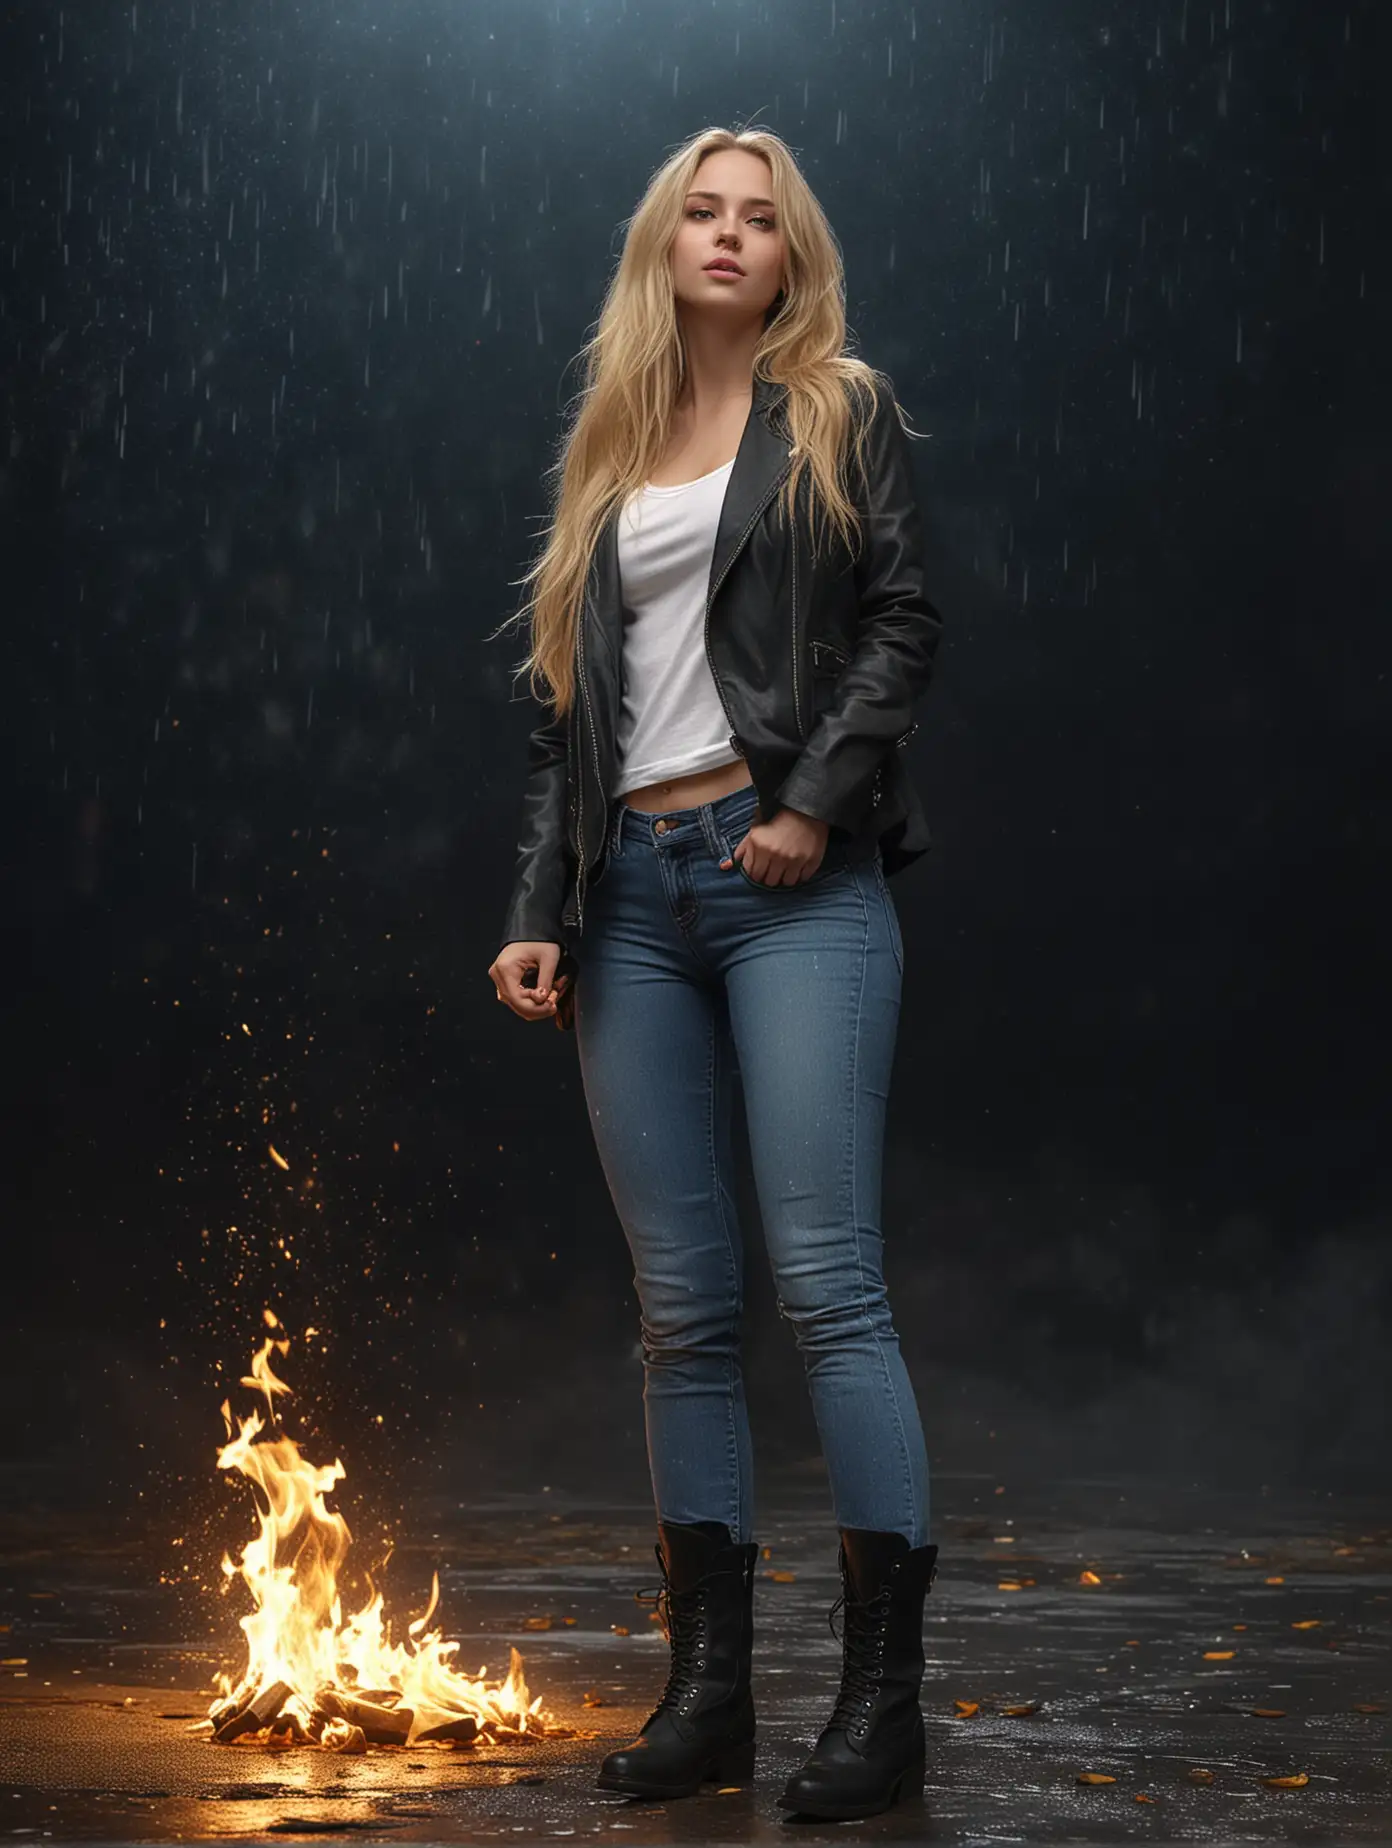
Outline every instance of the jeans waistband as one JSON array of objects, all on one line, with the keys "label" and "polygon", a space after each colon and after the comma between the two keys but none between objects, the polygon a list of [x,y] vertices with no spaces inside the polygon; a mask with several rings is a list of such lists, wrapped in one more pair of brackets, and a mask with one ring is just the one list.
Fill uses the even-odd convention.
[{"label": "jeans waistband", "polygon": [[708,809],[717,824],[740,817],[746,810],[752,811],[758,804],[757,790],[752,782],[708,803],[687,808],[677,807],[650,812],[632,808],[619,796],[611,804],[611,829],[621,828],[626,838],[647,839],[653,836],[656,824],[660,821],[666,824],[662,833],[669,835],[700,828],[702,808]]},{"label": "jeans waistband", "polygon": [[[706,804],[648,812],[630,807],[621,797],[614,798],[610,806],[609,841],[620,852],[628,845],[677,843],[703,836],[712,843],[725,831],[737,826],[743,831],[750,823],[758,805],[756,786],[751,782]],[[659,834],[657,827],[658,822],[664,824]]]}]

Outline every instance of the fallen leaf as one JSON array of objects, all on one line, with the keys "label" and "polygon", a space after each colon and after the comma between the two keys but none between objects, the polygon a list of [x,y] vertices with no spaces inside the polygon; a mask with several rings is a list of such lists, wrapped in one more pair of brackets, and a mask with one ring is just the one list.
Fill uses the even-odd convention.
[{"label": "fallen leaf", "polygon": [[1208,1651],[1204,1652],[1203,1659],[1210,1660],[1225,1660],[1232,1659],[1236,1652],[1232,1650],[1225,1651]]},{"label": "fallen leaf", "polygon": [[1262,1782],[1272,1787],[1283,1788],[1298,1788],[1307,1785],[1309,1781],[1308,1774],[1300,1773],[1295,1775],[1264,1778]]},{"label": "fallen leaf", "polygon": [[1249,1711],[1257,1717],[1268,1717],[1273,1718],[1282,1717],[1286,1717],[1286,1710],[1274,1709],[1257,1708]]},{"label": "fallen leaf", "polygon": [[1085,1772],[1077,1775],[1077,1782],[1092,1785],[1112,1785],[1117,1781],[1115,1777],[1104,1774]]},{"label": "fallen leaf", "polygon": [[970,1717],[979,1711],[979,1703],[975,1701],[959,1700],[954,1700],[954,1705],[960,1717]]},{"label": "fallen leaf", "polygon": [[1006,1716],[1027,1716],[1037,1711],[1039,1703],[1031,1703],[1005,1707],[999,1711]]},{"label": "fallen leaf", "polygon": [[1099,1576],[1094,1573],[1090,1570],[1085,1569],[1079,1576],[1079,1583],[1096,1585],[1102,1582]]},{"label": "fallen leaf", "polygon": [[1320,1626],[1323,1620],[1315,1619],[1309,1619],[1307,1620],[1297,1620],[1292,1623],[1291,1627],[1298,1629],[1307,1629]]}]

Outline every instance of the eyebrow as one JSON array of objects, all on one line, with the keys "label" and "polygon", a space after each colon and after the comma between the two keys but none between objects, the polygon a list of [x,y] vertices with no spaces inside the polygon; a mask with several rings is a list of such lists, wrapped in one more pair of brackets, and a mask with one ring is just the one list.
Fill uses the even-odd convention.
[{"label": "eyebrow", "polygon": [[[724,194],[703,190],[693,190],[687,193],[687,198],[705,198],[719,201],[723,200]],[[765,198],[750,198],[742,202],[746,205],[762,205],[776,208],[775,201]]]}]

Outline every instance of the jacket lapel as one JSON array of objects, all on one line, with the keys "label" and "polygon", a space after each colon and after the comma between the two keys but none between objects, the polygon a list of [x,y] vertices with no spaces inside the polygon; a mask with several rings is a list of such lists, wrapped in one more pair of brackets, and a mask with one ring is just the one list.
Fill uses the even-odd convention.
[{"label": "jacket lapel", "polygon": [[[787,388],[755,376],[750,411],[727,484],[718,525],[707,591],[709,599],[752,529],[753,523],[790,462],[790,447],[780,414]],[[614,509],[603,527],[595,550],[593,588],[584,610],[587,669],[595,675],[601,657],[611,662],[614,681],[618,682],[622,645],[622,590],[617,547],[619,508]]]},{"label": "jacket lapel", "polygon": [[786,435],[780,433],[781,420],[774,416],[786,395],[785,388],[756,377],[750,412],[727,486],[718,526],[708,587],[709,597],[750,532],[753,522],[789,461],[790,450]]}]

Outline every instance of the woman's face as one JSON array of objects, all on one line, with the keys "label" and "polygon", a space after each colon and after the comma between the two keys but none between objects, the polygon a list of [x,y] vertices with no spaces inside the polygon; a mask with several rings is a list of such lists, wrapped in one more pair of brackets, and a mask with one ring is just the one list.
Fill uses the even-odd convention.
[{"label": "woman's face", "polygon": [[[701,163],[686,197],[672,255],[674,289],[678,302],[709,312],[761,317],[773,301],[785,278],[786,244],[776,208],[771,202],[771,172],[763,159],[743,149],[724,149],[707,156]],[[723,274],[706,268],[716,257],[732,257],[742,274]]]}]

